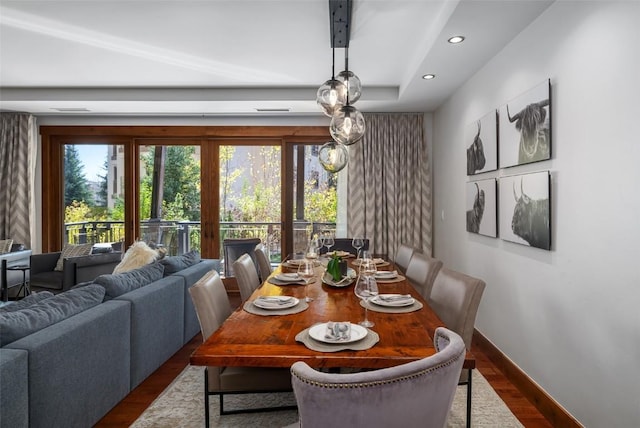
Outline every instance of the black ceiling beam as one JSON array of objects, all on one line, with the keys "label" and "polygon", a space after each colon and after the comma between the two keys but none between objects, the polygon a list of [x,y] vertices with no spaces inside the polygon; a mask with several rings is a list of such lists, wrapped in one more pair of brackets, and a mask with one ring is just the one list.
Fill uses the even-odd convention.
[{"label": "black ceiling beam", "polygon": [[352,9],[352,0],[329,0],[330,37],[331,47],[334,48],[349,48]]}]

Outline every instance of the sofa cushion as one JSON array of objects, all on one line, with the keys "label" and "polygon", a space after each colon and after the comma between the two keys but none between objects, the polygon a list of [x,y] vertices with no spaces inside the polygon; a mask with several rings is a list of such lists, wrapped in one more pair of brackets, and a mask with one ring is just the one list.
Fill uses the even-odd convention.
[{"label": "sofa cushion", "polygon": [[0,307],[0,313],[5,312],[14,312],[28,307],[40,302],[55,295],[48,291],[41,291],[43,292],[33,293],[18,301],[12,302],[11,304]]},{"label": "sofa cushion", "polygon": [[56,271],[63,271],[63,264],[65,258],[74,257],[85,256],[90,254],[94,244],[80,244],[76,245],[72,244],[65,244],[56,265],[54,269]]},{"label": "sofa cushion", "polygon": [[12,245],[14,240],[10,239],[3,239],[5,240],[0,240],[0,254],[10,253]]},{"label": "sofa cushion", "polygon": [[109,300],[131,291],[149,284],[163,278],[164,267],[160,263],[156,262],[127,272],[102,275],[97,277],[94,282],[104,287],[106,290],[105,300]]},{"label": "sofa cushion", "polygon": [[164,276],[167,276],[187,268],[196,264],[200,262],[201,258],[200,253],[195,250],[189,252],[182,255],[176,256],[167,256],[163,258],[160,262],[164,267]]},{"label": "sofa cushion", "polygon": [[4,313],[0,313],[0,347],[5,345],[84,311],[101,303],[104,299],[105,291],[103,287],[94,284],[80,289],[68,291],[49,298],[18,311]]},{"label": "sofa cushion", "polygon": [[133,270],[152,263],[159,258],[158,251],[149,247],[144,241],[137,241],[126,251],[121,261],[114,269],[113,273],[115,274],[122,273]]}]

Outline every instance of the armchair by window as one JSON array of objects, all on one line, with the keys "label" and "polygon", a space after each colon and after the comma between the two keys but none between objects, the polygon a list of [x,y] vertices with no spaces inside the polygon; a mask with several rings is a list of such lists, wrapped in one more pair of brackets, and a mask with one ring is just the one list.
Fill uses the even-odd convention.
[{"label": "armchair by window", "polygon": [[46,289],[55,293],[65,291],[77,284],[84,282],[91,281],[100,275],[112,273],[114,268],[120,261],[122,256],[122,252],[115,252],[65,258],[63,261],[63,267],[62,271],[55,270],[56,265],[61,253],[62,252],[55,252],[33,255],[31,255],[30,262],[31,269],[30,274],[30,286],[32,290]]}]

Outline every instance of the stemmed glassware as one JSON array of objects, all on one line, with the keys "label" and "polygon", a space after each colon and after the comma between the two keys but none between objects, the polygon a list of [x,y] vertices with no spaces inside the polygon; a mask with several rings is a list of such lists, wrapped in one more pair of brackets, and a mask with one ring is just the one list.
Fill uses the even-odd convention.
[{"label": "stemmed glassware", "polygon": [[370,275],[371,269],[366,269],[361,265],[361,274],[359,277],[354,290],[355,295],[361,299],[364,303],[365,311],[364,320],[358,323],[364,327],[373,327],[374,323],[368,320],[368,300],[378,294],[378,287],[374,277],[375,273],[375,264],[371,261],[365,261],[362,265],[366,265],[370,264],[373,265],[373,274]]},{"label": "stemmed glassware", "polygon": [[352,245],[356,250],[357,251],[356,258],[359,259],[360,257],[360,248],[363,248],[364,246],[364,239],[360,237],[354,237],[352,240]]},{"label": "stemmed glassware", "polygon": [[324,237],[324,238],[323,242],[325,247],[327,247],[327,253],[331,252],[330,251],[330,249],[334,244],[335,243],[333,235],[331,233],[327,232]]},{"label": "stemmed glassware", "polygon": [[305,284],[305,301],[310,302],[314,300],[313,298],[309,297],[308,292],[309,285],[314,279],[315,275],[314,262],[306,258],[298,267],[298,275],[304,280]]}]

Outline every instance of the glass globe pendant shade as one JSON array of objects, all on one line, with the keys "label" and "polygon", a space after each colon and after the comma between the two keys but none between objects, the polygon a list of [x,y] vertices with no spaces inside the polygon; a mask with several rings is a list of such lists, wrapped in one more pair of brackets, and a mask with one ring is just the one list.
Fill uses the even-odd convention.
[{"label": "glass globe pendant shade", "polygon": [[[348,96],[348,103],[352,104],[359,100],[362,94],[362,85],[359,77],[352,72],[353,71],[345,70],[340,72],[336,78],[344,84],[347,90]],[[347,104],[346,99],[344,104]]]},{"label": "glass globe pendant shade", "polygon": [[341,81],[331,78],[333,79],[328,80],[321,85],[317,92],[317,103],[320,107],[325,115],[331,117],[345,104],[346,94],[346,86]]},{"label": "glass globe pendant shade", "polygon": [[333,141],[331,141],[324,144],[319,151],[319,160],[324,169],[329,172],[336,173],[343,169],[348,164],[348,150],[344,145]]},{"label": "glass globe pendant shade", "polygon": [[359,141],[363,136],[365,132],[365,123],[364,116],[354,107],[349,105],[345,105],[332,117],[330,125],[330,133],[334,140],[345,145],[351,145]]}]

